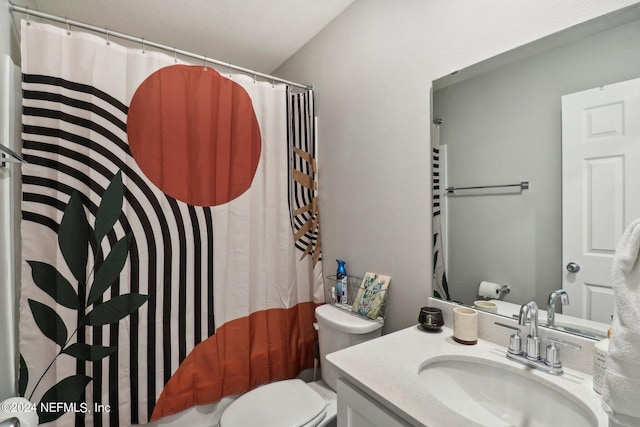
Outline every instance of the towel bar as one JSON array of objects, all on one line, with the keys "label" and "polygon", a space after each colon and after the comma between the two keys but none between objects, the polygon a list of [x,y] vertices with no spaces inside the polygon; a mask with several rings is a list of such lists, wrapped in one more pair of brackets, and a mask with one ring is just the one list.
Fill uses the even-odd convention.
[{"label": "towel bar", "polygon": [[494,185],[482,186],[458,187],[447,187],[446,189],[447,193],[452,193],[457,190],[462,190],[483,189],[492,188],[515,187],[520,187],[521,190],[529,189],[529,181],[522,181],[522,182],[515,184]]}]

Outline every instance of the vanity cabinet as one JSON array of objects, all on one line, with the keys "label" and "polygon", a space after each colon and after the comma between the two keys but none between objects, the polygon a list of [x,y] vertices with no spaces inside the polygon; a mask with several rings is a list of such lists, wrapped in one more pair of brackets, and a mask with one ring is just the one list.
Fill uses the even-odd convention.
[{"label": "vanity cabinet", "polygon": [[338,404],[337,425],[339,427],[409,427],[410,425],[392,413],[366,394],[340,378],[338,381],[337,394]]}]

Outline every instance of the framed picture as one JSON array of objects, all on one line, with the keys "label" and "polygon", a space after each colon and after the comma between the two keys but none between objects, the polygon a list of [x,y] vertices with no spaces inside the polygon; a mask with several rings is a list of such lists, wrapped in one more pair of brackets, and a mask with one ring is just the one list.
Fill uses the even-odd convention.
[{"label": "framed picture", "polygon": [[371,319],[377,319],[385,300],[391,277],[369,272],[367,272],[364,277],[355,297],[354,302],[352,307],[352,311],[358,314]]}]

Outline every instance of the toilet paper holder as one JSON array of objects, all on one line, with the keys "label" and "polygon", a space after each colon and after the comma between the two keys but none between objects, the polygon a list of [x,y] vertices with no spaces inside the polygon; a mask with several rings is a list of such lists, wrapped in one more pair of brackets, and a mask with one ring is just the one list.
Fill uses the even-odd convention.
[{"label": "toilet paper holder", "polygon": [[502,285],[502,287],[498,290],[499,294],[499,299],[510,292],[510,286],[506,285]]},{"label": "toilet paper holder", "polygon": [[493,299],[497,299],[501,300],[505,295],[509,293],[511,289],[509,285],[500,285],[496,283],[482,281],[479,288],[478,293],[478,298],[485,300]]}]

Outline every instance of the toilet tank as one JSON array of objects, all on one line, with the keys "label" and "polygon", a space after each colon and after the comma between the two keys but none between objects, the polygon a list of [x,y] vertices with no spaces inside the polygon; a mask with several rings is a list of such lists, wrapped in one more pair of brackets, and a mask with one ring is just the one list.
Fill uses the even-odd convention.
[{"label": "toilet tank", "polygon": [[337,371],[330,367],[326,361],[326,355],[331,353],[374,338],[381,336],[383,323],[381,322],[370,320],[351,314],[330,304],[326,304],[316,308],[315,312],[319,329],[318,330],[321,369],[323,381],[335,391],[337,388],[337,380],[338,376]]}]

